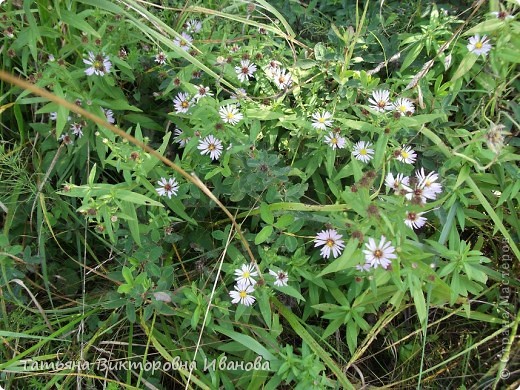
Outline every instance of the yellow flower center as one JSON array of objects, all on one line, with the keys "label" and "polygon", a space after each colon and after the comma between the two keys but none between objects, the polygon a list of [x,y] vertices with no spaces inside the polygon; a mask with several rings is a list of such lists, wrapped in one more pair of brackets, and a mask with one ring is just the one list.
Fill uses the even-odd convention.
[{"label": "yellow flower center", "polygon": [[239,293],[240,297],[241,298],[243,299],[247,297],[247,292],[245,290],[241,290]]},{"label": "yellow flower center", "polygon": [[360,150],[359,153],[361,155],[366,155],[368,154],[366,148],[365,150],[364,148]]},{"label": "yellow flower center", "polygon": [[326,245],[331,248],[333,247],[335,243],[334,240],[330,239],[327,239]]},{"label": "yellow flower center", "polygon": [[400,106],[399,107],[399,111],[404,112],[406,112],[407,108],[406,106],[402,105]]},{"label": "yellow flower center", "polygon": [[333,144],[337,144],[338,140],[337,142],[337,138],[333,137],[335,138],[332,138],[330,142]]},{"label": "yellow flower center", "polygon": [[401,151],[401,156],[405,159],[409,157],[409,153],[405,151]]},{"label": "yellow flower center", "polygon": [[318,120],[319,123],[324,123],[325,122],[325,118],[324,117],[320,117]]},{"label": "yellow flower center", "polygon": [[[209,144],[208,146],[208,150],[212,151],[216,149],[214,148],[216,148],[214,144]],[[247,273],[247,274],[248,276],[245,277],[247,277],[250,275]],[[245,274],[243,275],[246,275],[246,272]]]},{"label": "yellow flower center", "polygon": [[382,251],[380,249],[376,249],[374,252],[374,256],[378,258],[381,258],[383,255]]},{"label": "yellow flower center", "polygon": [[483,45],[483,43],[479,41],[479,42],[476,43],[475,46],[476,49],[481,49]]},{"label": "yellow flower center", "polygon": [[246,272],[243,273],[243,278],[247,278],[246,279],[250,277],[250,273],[246,271]]},{"label": "yellow flower center", "polygon": [[228,112],[226,116],[226,117],[228,120],[233,119],[235,115],[231,112]]}]

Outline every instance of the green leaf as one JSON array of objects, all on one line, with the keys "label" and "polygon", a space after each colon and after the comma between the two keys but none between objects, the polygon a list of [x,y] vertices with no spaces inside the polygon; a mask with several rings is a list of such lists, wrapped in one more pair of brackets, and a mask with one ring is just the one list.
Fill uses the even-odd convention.
[{"label": "green leaf", "polygon": [[260,311],[264,320],[266,324],[269,329],[271,328],[271,316],[272,316],[270,303],[269,300],[269,295],[266,289],[264,288],[265,289],[261,289],[258,299],[258,300]]},{"label": "green leaf", "polygon": [[262,229],[256,236],[254,241],[256,245],[258,245],[266,241],[270,236],[273,232],[273,226],[269,225],[267,225],[262,228]]},{"label": "green leaf", "polygon": [[478,58],[478,56],[472,53],[468,53],[470,54],[466,55],[460,64],[453,76],[451,80],[452,83],[456,81],[459,78],[465,75],[466,75],[476,62]]},{"label": "green leaf", "polygon": [[407,55],[403,61],[400,71],[402,72],[413,63],[413,62],[418,56],[422,50],[424,46],[424,42],[419,42],[417,43],[412,45]]},{"label": "green leaf", "polygon": [[410,289],[411,294],[413,298],[418,317],[422,326],[425,326],[427,319],[427,311],[425,299],[422,290],[418,284],[421,282],[417,280],[417,282],[412,285]]},{"label": "green leaf", "polygon": [[245,346],[249,350],[255,352],[258,356],[262,356],[266,360],[272,361],[276,359],[274,355],[262,345],[255,339],[247,335],[230,330],[218,325],[214,325],[213,329],[218,332]]},{"label": "green leaf", "polygon": [[97,38],[101,38],[101,35],[84,20],[90,12],[84,11],[80,13],[73,13],[63,8],[60,9],[61,19],[64,23],[68,24],[73,27],[80,31],[80,32],[87,33]]},{"label": "green leaf", "polygon": [[270,210],[269,205],[264,202],[262,202],[260,206],[260,215],[263,221],[270,225],[274,224],[274,215],[272,211]]},{"label": "green leaf", "polygon": [[114,197],[120,200],[126,201],[135,204],[151,206],[165,207],[162,204],[144,195],[124,189],[114,189]]},{"label": "green leaf", "polygon": [[273,285],[273,289],[297,299],[304,302],[306,301],[305,299],[300,292],[290,285],[289,285],[282,287],[277,286]]},{"label": "green leaf", "polygon": [[126,307],[126,314],[127,318],[131,323],[135,323],[136,319],[136,310],[134,304],[131,302],[127,302]]},{"label": "green leaf", "polygon": [[125,266],[123,266],[122,269],[122,275],[127,284],[133,285],[133,281],[134,281],[131,269]]},{"label": "green leaf", "polygon": [[320,277],[333,272],[339,272],[345,270],[345,269],[354,267],[358,262],[358,258],[353,256],[354,252],[357,248],[359,242],[355,239],[350,239],[345,248],[341,256],[335,260],[325,268],[322,272],[317,275]]},{"label": "green leaf", "polygon": [[274,225],[276,228],[282,230],[288,227],[289,226],[294,222],[295,218],[290,214],[283,214],[283,215],[279,217]]},{"label": "green leaf", "polygon": [[478,24],[464,32],[463,36],[467,36],[472,35],[489,33],[502,28],[505,27],[506,23],[505,21],[497,18],[492,18],[494,19],[489,19],[485,21]]}]

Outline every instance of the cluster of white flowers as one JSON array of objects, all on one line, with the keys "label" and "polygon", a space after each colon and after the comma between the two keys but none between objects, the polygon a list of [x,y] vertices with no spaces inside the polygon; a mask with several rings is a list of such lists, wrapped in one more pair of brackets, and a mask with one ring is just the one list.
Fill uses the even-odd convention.
[{"label": "cluster of white flowers", "polygon": [[292,84],[293,80],[290,72],[284,68],[280,67],[281,63],[272,59],[265,67],[264,70],[267,76],[271,79],[280,90],[288,89]]},{"label": "cluster of white flowers", "polygon": [[[396,259],[395,250],[390,241],[386,241],[386,237],[382,236],[378,245],[373,238],[369,238],[369,242],[365,244],[366,248],[363,252],[365,255],[365,264],[356,266],[357,270],[367,271],[371,268],[376,268],[380,266],[385,269],[387,269],[391,263],[391,259]],[[322,246],[320,253],[323,258],[328,259],[332,253],[333,257],[336,258],[340,256],[345,246],[342,236],[334,229],[327,229],[318,233],[315,238],[315,247]]]},{"label": "cluster of white flowers", "polygon": [[[413,181],[408,177],[398,173],[395,177],[392,173],[388,173],[385,179],[385,185],[397,195],[404,195],[406,199],[417,205],[424,205],[429,200],[435,200],[442,191],[442,185],[437,182],[439,178],[438,174],[434,172],[426,174],[423,167],[416,172]],[[407,211],[405,220],[404,221],[406,225],[413,229],[418,229],[425,225],[427,219],[422,216],[424,212],[417,212]]]},{"label": "cluster of white flowers", "polygon": [[[236,283],[233,290],[228,293],[232,299],[232,303],[236,304],[240,303],[250,307],[256,300],[252,293],[255,291],[254,288],[257,282],[253,277],[258,276],[258,272],[255,269],[255,264],[243,264],[241,268],[236,269],[234,273],[236,277],[235,279]],[[275,278],[274,285],[281,287],[288,285],[288,276],[286,272],[282,271],[276,271],[270,270],[269,274]]]},{"label": "cluster of white flowers", "polygon": [[179,47],[186,51],[190,50],[191,43],[193,42],[193,38],[191,34],[195,34],[199,32],[202,28],[202,23],[195,19],[193,19],[186,22],[183,27],[184,27],[186,31],[181,32],[180,36],[177,36],[174,40],[174,44]]},{"label": "cluster of white flowers", "polygon": [[406,98],[397,98],[395,102],[392,103],[390,100],[390,92],[387,90],[376,90],[368,100],[370,104],[370,108],[376,111],[382,113],[388,111],[394,111],[401,116],[414,114],[415,108],[413,103],[410,99]]}]

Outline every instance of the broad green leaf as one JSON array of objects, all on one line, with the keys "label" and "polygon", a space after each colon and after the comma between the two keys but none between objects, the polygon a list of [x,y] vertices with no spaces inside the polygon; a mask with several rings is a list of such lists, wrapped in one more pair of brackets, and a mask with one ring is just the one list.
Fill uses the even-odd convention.
[{"label": "broad green leaf", "polygon": [[341,256],[335,260],[325,268],[322,272],[317,275],[320,277],[333,272],[339,272],[344,270],[350,268],[354,267],[358,262],[358,256],[353,256],[354,252],[357,248],[359,242],[355,239],[350,239],[347,244]]},{"label": "broad green leaf", "polygon": [[466,75],[476,62],[478,58],[478,56],[472,53],[470,53],[466,56],[465,56],[459,65],[451,80],[452,83],[456,81],[459,78],[465,75]]},{"label": "broad green leaf", "polygon": [[427,311],[426,304],[423,292],[419,284],[421,283],[418,281],[412,285],[410,289],[411,294],[413,298],[415,306],[418,316],[420,323],[424,326],[427,320]]},{"label": "broad green leaf", "polygon": [[79,13],[73,13],[61,7],[61,20],[65,23],[75,28],[80,32],[87,33],[97,38],[101,38],[101,36],[95,29],[91,27],[89,23],[84,20],[85,18],[89,16],[90,12],[86,11]]},{"label": "broad green leaf", "polygon": [[262,356],[266,360],[270,361],[275,360],[275,356],[257,340],[247,335],[230,330],[218,325],[214,325],[213,329],[218,332],[245,346],[249,350],[255,352],[258,356]]},{"label": "broad green leaf", "polygon": [[123,189],[114,189],[113,191],[114,195],[117,199],[129,202],[134,204],[152,206],[165,207],[161,203],[154,200],[146,196],[129,190]]},{"label": "broad green leaf", "polygon": [[261,314],[266,324],[269,329],[271,328],[271,317],[272,315],[271,310],[271,306],[269,300],[269,295],[266,289],[265,288],[260,290],[260,293],[258,297],[258,302]]},{"label": "broad green leaf", "polygon": [[267,225],[262,228],[262,230],[256,235],[255,240],[255,245],[258,245],[264,242],[270,237],[273,232],[273,226],[269,225]]},{"label": "broad green leaf", "polygon": [[424,46],[424,42],[419,42],[417,43],[412,45],[412,47],[410,48],[408,53],[403,61],[400,71],[402,72],[412,64],[413,62],[418,56],[422,50]]},{"label": "broad green leaf", "polygon": [[478,34],[483,35],[481,34],[489,33],[502,28],[506,26],[507,22],[498,18],[490,19],[480,23],[469,29],[462,34],[464,36],[474,35],[478,33]]},{"label": "broad green leaf", "polygon": [[260,206],[260,215],[263,221],[271,226],[274,222],[274,215],[270,209],[268,204],[264,202],[262,202]]}]

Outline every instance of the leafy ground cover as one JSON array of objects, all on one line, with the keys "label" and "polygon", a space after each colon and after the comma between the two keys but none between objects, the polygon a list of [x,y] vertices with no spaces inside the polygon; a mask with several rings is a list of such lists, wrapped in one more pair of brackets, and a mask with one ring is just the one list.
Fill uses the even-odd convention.
[{"label": "leafy ground cover", "polygon": [[263,389],[390,388],[517,389],[520,383],[518,289],[520,171],[518,165],[520,26],[516,0],[437,3],[419,1],[359,2],[233,1],[159,2],[90,0],[40,1],[21,0],[1,3],[0,180],[0,383],[7,388],[141,388]]}]

